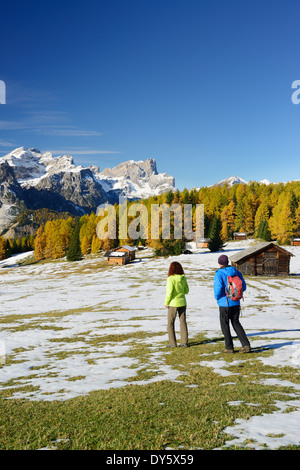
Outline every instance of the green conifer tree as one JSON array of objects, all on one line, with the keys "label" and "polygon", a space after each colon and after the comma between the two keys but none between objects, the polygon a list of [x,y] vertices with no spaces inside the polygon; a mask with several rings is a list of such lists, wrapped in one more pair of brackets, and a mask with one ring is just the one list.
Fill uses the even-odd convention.
[{"label": "green conifer tree", "polygon": [[82,256],[80,244],[80,223],[77,219],[74,229],[73,233],[71,237],[69,248],[67,254],[67,260],[70,261],[78,261],[82,259]]},{"label": "green conifer tree", "polygon": [[262,239],[266,241],[270,241],[271,239],[271,234],[267,220],[261,220],[257,232],[257,237]]},{"label": "green conifer tree", "polygon": [[220,251],[223,247],[224,246],[223,241],[221,237],[222,224],[220,218],[215,216],[212,222],[209,233],[209,238],[210,240],[208,244],[208,247],[211,252],[215,252]]}]

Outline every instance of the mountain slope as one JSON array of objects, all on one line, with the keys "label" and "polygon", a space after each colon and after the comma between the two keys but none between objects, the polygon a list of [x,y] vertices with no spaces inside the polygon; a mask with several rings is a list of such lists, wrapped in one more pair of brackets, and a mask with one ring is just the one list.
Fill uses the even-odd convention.
[{"label": "mountain slope", "polygon": [[111,169],[107,168],[101,172],[94,164],[88,167],[76,166],[71,156],[66,155],[55,157],[49,152],[42,153],[38,149],[21,147],[0,158],[0,232],[9,225],[24,208],[33,209],[46,208],[57,211],[69,212],[75,215],[80,215],[96,210],[99,205],[107,202],[116,203],[120,195],[129,199],[138,199],[160,194],[174,189],[174,178],[164,173],[158,174],[155,160],[151,159],[136,162],[131,160],[120,164]]},{"label": "mountain slope", "polygon": [[0,232],[10,224],[16,217],[22,211],[26,208],[26,206],[22,196],[22,189],[19,184],[16,178],[13,170],[8,162],[4,161],[4,162],[0,164]]}]

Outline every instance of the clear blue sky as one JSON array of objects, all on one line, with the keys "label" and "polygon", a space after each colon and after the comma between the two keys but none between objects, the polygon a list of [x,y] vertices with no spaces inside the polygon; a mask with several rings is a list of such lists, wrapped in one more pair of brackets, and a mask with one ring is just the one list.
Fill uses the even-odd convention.
[{"label": "clear blue sky", "polygon": [[51,150],[55,155],[71,154],[78,165],[96,164],[102,169],[130,159],[141,160],[152,157],[157,160],[158,171],[173,175],[179,188],[209,185],[235,174],[247,180],[285,181],[300,178],[300,106],[292,103],[292,82],[300,79],[300,5],[298,0],[100,0],[71,1],[17,0],[13,2],[2,2],[0,21],[0,79],[6,82],[6,105],[0,105],[0,156],[17,147],[35,147],[43,151]]}]

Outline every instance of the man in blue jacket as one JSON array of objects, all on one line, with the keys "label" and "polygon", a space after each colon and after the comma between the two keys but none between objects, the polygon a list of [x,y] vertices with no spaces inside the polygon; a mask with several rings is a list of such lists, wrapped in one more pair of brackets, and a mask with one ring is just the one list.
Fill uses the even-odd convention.
[{"label": "man in blue jacket", "polygon": [[241,273],[233,267],[229,265],[229,261],[227,255],[221,255],[218,259],[218,263],[220,267],[216,272],[214,278],[214,294],[219,307],[221,329],[224,336],[225,344],[226,349],[222,352],[234,353],[233,341],[230,330],[230,322],[242,345],[240,352],[250,352],[251,349],[249,341],[239,320],[240,312],[240,300],[235,301],[228,298],[226,294],[227,280],[227,276],[238,276],[242,281],[242,288],[244,292],[246,289],[246,283]]}]

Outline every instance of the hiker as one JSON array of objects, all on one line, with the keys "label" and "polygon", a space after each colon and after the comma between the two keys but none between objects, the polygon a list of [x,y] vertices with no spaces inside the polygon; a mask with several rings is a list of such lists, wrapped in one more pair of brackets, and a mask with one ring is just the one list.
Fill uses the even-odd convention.
[{"label": "hiker", "polygon": [[[221,255],[218,259],[219,268],[216,272],[214,278],[214,294],[219,307],[221,329],[224,336],[225,344],[225,349],[223,352],[233,353],[234,349],[233,342],[230,330],[230,322],[241,343],[242,347],[238,352],[250,352],[251,349],[249,341],[239,320],[240,312],[240,298],[242,297],[242,293],[246,290],[246,283],[241,273],[234,267],[229,265],[229,261],[227,255]],[[227,285],[230,280],[228,276],[232,278],[237,276],[233,281],[233,287],[236,287],[235,295],[232,295]],[[237,289],[239,290],[239,294],[237,296]]]},{"label": "hiker", "polygon": [[179,316],[180,326],[180,338],[181,342],[180,346],[184,347],[188,347],[188,332],[186,320],[186,300],[185,295],[189,293],[189,289],[183,268],[179,262],[172,262],[169,268],[166,288],[165,307],[168,308],[168,323],[167,328],[169,340],[169,347],[176,347],[177,345],[175,330],[175,325],[174,327],[177,312]]}]

